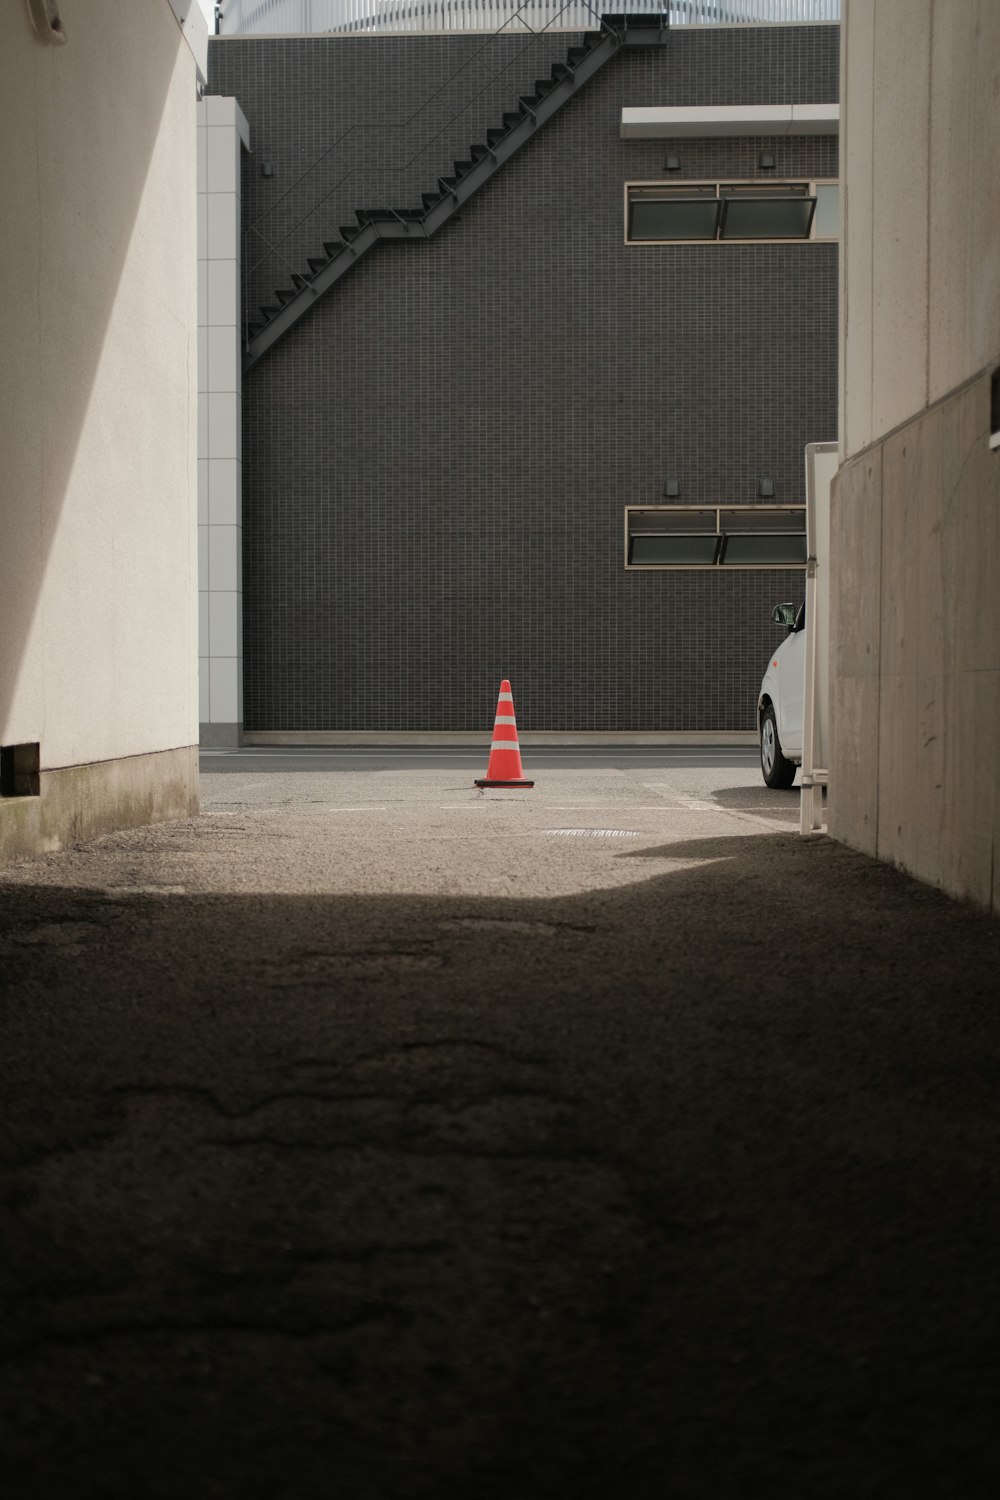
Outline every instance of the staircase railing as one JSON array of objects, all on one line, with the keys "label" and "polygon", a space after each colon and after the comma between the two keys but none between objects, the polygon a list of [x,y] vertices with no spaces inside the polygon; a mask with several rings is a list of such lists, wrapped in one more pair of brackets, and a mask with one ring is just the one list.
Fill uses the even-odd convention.
[{"label": "staircase railing", "polygon": [[[398,182],[401,190],[419,197],[419,187],[407,183],[406,174],[473,110],[478,101],[530,56],[534,70],[543,59],[547,66],[564,59],[567,35],[560,18],[569,9],[585,15],[585,27],[593,31],[603,29],[602,13],[586,0],[564,0],[563,4],[546,3],[548,21],[538,29],[523,23],[527,9],[541,9],[536,0],[524,0],[515,8],[506,3],[503,22],[406,118],[391,123],[356,121],[342,131],[244,231],[243,260],[244,342],[258,294],[271,295],[280,280],[300,277],[303,263],[299,251],[288,245],[309,220],[325,214],[316,227],[314,250],[328,236],[334,209],[349,216],[359,207],[378,207],[386,211],[399,205],[387,201],[359,203],[347,197],[350,183],[364,169],[348,165],[317,193],[311,194],[303,212],[292,209],[291,222],[268,228],[283,210],[287,220],[289,201],[336,156],[348,154],[354,139],[368,132],[391,133],[411,140],[414,127],[464,75],[486,72],[489,76],[478,86],[471,87],[457,111],[445,105],[445,118],[438,117],[416,150],[408,150],[404,161],[379,167],[379,179]],[[508,36],[525,40],[499,68],[491,65],[487,58],[493,41]],[[559,32],[558,45],[549,40],[549,31]],[[265,277],[257,277],[263,266],[271,266]],[[429,167],[429,174],[436,178],[438,170]]]},{"label": "staircase railing", "polygon": [[[221,0],[221,34],[352,32],[372,33],[494,31],[503,23],[522,30],[545,25],[556,10],[560,13],[559,27],[574,30],[586,29],[588,6],[580,0],[560,7],[551,0],[528,0],[516,7],[507,0]],[[627,6],[631,13],[664,14],[672,26],[837,22],[841,12],[841,0],[635,0]]]}]

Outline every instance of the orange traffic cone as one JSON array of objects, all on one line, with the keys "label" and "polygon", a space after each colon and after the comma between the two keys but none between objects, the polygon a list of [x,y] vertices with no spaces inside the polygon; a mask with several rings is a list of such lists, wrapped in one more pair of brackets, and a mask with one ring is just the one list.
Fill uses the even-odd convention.
[{"label": "orange traffic cone", "polygon": [[510,683],[505,678],[500,685],[493,735],[486,777],[475,781],[476,787],[531,788],[535,782],[523,778],[523,774]]}]

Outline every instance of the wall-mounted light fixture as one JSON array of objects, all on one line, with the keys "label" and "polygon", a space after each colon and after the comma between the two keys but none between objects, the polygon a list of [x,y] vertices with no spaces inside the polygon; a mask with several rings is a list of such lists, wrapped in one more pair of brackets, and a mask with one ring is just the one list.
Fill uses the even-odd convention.
[{"label": "wall-mounted light fixture", "polygon": [[774,170],[776,166],[776,160],[773,153],[767,151],[763,151],[759,154],[758,161],[758,168],[761,170]]},{"label": "wall-mounted light fixture", "polygon": [[770,477],[762,476],[758,478],[757,491],[758,498],[765,499],[770,499],[775,497],[775,487],[774,482]]},{"label": "wall-mounted light fixture", "polygon": [[666,156],[663,169],[666,171],[679,171],[681,166],[680,157],[675,154],[671,153]]},{"label": "wall-mounted light fixture", "polygon": [[270,160],[264,160],[261,166],[261,175],[265,178],[272,178],[275,174],[274,162]]},{"label": "wall-mounted light fixture", "polygon": [[665,499],[677,499],[680,495],[680,481],[676,478],[669,478],[664,481],[662,494]]}]

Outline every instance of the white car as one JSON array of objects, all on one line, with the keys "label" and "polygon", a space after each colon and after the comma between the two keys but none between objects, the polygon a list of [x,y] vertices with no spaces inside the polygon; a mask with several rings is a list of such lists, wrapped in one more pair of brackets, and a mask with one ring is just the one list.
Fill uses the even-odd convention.
[{"label": "white car", "polygon": [[773,622],[787,626],[788,633],[785,640],[773,651],[761,684],[757,709],[762,775],[767,786],[776,789],[790,788],[802,759],[805,662],[805,606],[786,603],[776,606],[772,613]]}]

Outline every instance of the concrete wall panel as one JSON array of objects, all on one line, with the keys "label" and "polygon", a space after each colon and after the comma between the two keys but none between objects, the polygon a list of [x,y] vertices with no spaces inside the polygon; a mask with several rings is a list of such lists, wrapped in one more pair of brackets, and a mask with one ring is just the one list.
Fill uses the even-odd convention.
[{"label": "concrete wall panel", "polygon": [[987,446],[984,401],[986,382],[981,380],[930,411],[883,444],[883,511],[879,854],[912,872],[987,906],[991,899],[994,809],[997,778],[996,678],[1000,665],[996,568],[1000,552],[1000,468]]},{"label": "concrete wall panel", "polygon": [[927,676],[883,673],[880,684],[878,784],[879,795],[877,856],[908,872],[937,883],[940,866],[940,833],[944,816],[944,791],[941,776],[944,679]]},{"label": "concrete wall panel", "polygon": [[943,741],[942,771],[944,784],[944,811],[940,833],[940,884],[951,893],[988,907],[997,900],[998,814],[1000,810],[1000,777],[997,748],[1000,743],[1000,671],[984,672],[963,671],[952,678],[946,704],[947,719]]},{"label": "concrete wall panel", "polygon": [[41,773],[41,796],[4,799],[0,806],[0,865],[12,863],[117,829],[190,816],[198,810],[198,746],[188,746],[151,754],[114,759]]},{"label": "concrete wall panel", "polygon": [[832,606],[833,746],[831,758],[831,831],[836,837],[982,906],[996,902],[997,829],[1000,798],[1000,604],[996,580],[1000,557],[1000,465],[987,446],[986,398],[989,382],[983,378],[923,415],[841,470],[834,485],[832,552],[836,562]]},{"label": "concrete wall panel", "polygon": [[953,402],[951,469],[938,474],[946,499],[946,513],[957,536],[956,547],[960,564],[955,605],[956,660],[963,671],[976,672],[995,670],[1000,664],[1000,452],[988,449],[989,411],[989,378],[983,377],[968,388]]}]

